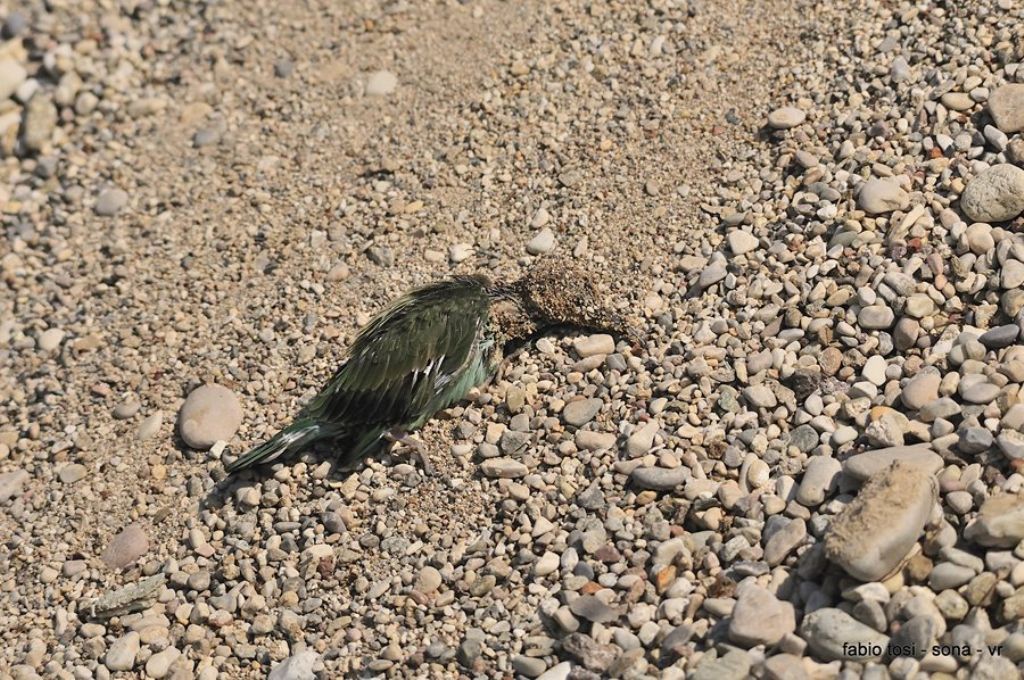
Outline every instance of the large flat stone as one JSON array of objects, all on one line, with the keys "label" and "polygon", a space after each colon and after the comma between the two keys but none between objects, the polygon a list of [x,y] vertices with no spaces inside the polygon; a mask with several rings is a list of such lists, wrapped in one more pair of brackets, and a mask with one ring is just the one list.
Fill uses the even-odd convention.
[{"label": "large flat stone", "polygon": [[833,521],[827,534],[825,549],[827,557],[851,575],[864,581],[880,581],[900,565],[920,536],[929,518],[938,494],[938,486],[933,474],[911,463],[897,461],[887,468],[879,471],[868,480],[854,500],[845,507]]},{"label": "large flat stone", "polygon": [[852,456],[843,463],[842,470],[845,475],[857,481],[864,482],[875,474],[887,468],[898,461],[915,466],[930,474],[934,474],[942,469],[943,463],[942,458],[931,450],[928,444],[917,444],[913,445],[890,447],[866,452]]}]

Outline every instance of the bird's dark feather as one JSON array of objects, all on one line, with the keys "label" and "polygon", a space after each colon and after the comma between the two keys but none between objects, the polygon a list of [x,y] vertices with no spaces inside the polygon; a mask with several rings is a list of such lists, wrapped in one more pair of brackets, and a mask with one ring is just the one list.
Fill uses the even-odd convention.
[{"label": "bird's dark feather", "polygon": [[383,425],[390,427],[405,427],[433,413],[438,407],[438,384],[452,379],[465,365],[479,339],[482,324],[487,323],[488,297],[483,280],[477,277],[463,277],[429,285],[410,292],[373,319],[355,338],[346,359],[321,393],[312,399],[303,410],[303,416],[317,420],[358,426]]}]

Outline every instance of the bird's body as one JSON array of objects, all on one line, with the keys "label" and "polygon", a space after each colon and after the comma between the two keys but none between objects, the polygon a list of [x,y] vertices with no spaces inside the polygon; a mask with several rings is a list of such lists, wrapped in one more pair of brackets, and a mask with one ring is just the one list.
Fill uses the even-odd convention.
[{"label": "bird's body", "polygon": [[[380,445],[422,427],[434,414],[462,400],[471,389],[491,379],[500,364],[506,344],[525,339],[545,325],[530,295],[557,292],[558,286],[526,286],[527,277],[509,286],[495,286],[482,276],[465,276],[430,284],[404,295],[375,317],[357,334],[343,363],[320,393],[308,402],[291,425],[227,466],[229,473],[293,456],[317,442],[330,441],[348,461],[371,453]],[[554,316],[549,323],[572,323]],[[581,295],[575,302],[585,306],[588,301]]]}]

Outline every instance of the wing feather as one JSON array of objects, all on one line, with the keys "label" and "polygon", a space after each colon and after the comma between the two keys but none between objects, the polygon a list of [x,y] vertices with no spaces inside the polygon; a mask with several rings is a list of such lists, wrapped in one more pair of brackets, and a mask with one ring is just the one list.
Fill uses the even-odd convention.
[{"label": "wing feather", "polygon": [[482,281],[474,276],[429,285],[411,292],[388,307],[363,328],[353,342],[346,359],[325,387],[304,409],[305,414],[323,421],[353,424],[400,426],[417,421],[437,400],[439,391],[458,377],[458,373],[466,369],[488,308],[487,295]]}]

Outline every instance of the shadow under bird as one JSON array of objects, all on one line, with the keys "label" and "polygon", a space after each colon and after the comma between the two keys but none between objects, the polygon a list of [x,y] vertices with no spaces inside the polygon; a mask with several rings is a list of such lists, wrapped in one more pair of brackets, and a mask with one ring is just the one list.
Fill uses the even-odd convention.
[{"label": "shadow under bird", "polygon": [[317,443],[327,443],[338,450],[338,458],[347,461],[366,456],[395,441],[411,445],[427,472],[430,468],[418,441],[407,436],[423,426],[433,415],[463,399],[472,388],[485,384],[495,375],[507,349],[536,335],[561,327],[609,332],[635,340],[638,336],[626,326],[624,318],[611,308],[591,274],[576,265],[554,260],[537,264],[521,278],[508,284],[493,283],[483,275],[460,276],[414,289],[388,306],[357,333],[344,361],[320,393],[310,400],[289,426],[225,467],[229,473],[294,457]]}]

